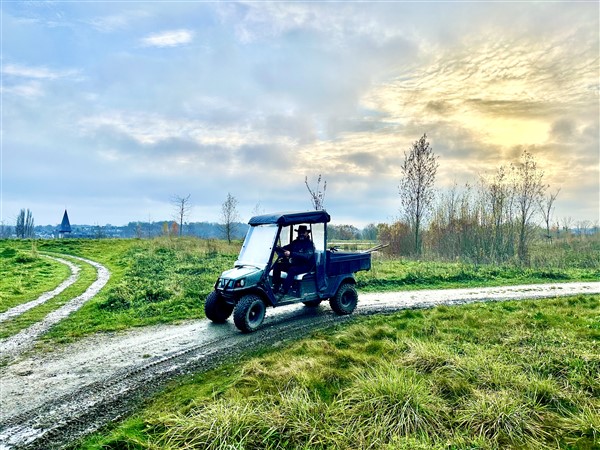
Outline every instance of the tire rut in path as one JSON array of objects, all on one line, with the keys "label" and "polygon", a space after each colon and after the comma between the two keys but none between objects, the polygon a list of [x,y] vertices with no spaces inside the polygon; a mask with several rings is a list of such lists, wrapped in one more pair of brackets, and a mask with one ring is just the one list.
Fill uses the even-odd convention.
[{"label": "tire rut in path", "polygon": [[106,267],[94,261],[79,257],[68,255],[70,257],[82,261],[95,267],[97,271],[97,278],[82,294],[70,300],[65,304],[50,313],[42,320],[21,331],[15,335],[0,341],[0,361],[14,360],[20,354],[32,347],[38,337],[49,330],[51,327],[81,307],[85,303],[95,296],[106,284],[110,277],[110,273]]},{"label": "tire rut in path", "polygon": [[2,322],[18,316],[38,305],[42,304],[55,297],[77,281],[79,277],[80,268],[71,262],[63,259],[47,255],[40,255],[42,256],[51,259],[68,266],[72,274],[58,286],[54,290],[43,293],[36,299],[20,305],[18,305],[0,314],[0,323]]}]

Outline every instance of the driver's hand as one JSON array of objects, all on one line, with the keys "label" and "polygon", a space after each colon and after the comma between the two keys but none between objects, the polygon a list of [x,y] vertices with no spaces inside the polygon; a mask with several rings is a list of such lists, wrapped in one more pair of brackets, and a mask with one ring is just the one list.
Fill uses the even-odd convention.
[{"label": "driver's hand", "polygon": [[285,250],[284,253],[285,257],[290,257],[291,254],[289,250]]}]

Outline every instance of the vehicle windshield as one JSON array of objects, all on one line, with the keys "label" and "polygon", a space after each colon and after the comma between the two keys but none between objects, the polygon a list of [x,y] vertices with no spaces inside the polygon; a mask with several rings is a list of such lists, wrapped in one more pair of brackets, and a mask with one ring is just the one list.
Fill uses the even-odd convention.
[{"label": "vehicle windshield", "polygon": [[237,261],[234,265],[238,266],[249,265],[264,269],[267,265],[269,261],[277,233],[279,227],[275,224],[251,226],[248,231]]}]

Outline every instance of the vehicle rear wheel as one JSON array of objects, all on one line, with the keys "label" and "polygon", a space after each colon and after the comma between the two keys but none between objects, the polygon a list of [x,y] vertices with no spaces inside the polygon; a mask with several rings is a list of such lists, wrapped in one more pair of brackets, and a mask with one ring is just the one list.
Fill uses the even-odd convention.
[{"label": "vehicle rear wheel", "polygon": [[358,300],[358,294],[353,284],[349,283],[342,283],[334,297],[329,300],[332,310],[339,315],[347,315],[352,313],[356,308]]},{"label": "vehicle rear wheel", "polygon": [[266,306],[263,300],[258,295],[246,295],[240,299],[235,308],[234,315],[234,322],[237,328],[243,332],[246,333],[252,332],[259,328],[265,318]]},{"label": "vehicle rear wheel", "polygon": [[312,300],[303,302],[303,304],[307,307],[316,307],[320,305],[321,301],[322,300],[318,299],[316,300]]},{"label": "vehicle rear wheel", "polygon": [[217,291],[212,291],[207,297],[205,301],[204,309],[206,317],[212,321],[216,323],[223,323],[229,318],[233,311],[234,306],[225,302],[225,300],[221,297]]}]

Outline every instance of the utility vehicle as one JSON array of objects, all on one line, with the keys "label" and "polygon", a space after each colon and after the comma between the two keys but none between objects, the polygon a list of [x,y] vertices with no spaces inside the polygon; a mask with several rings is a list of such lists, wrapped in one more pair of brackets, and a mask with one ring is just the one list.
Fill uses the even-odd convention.
[{"label": "utility vehicle", "polygon": [[[301,302],[308,307],[316,307],[324,300],[328,300],[334,312],[341,315],[351,314],[357,306],[358,296],[355,287],[355,272],[371,269],[371,254],[369,250],[362,252],[341,252],[333,248],[327,249],[327,225],[330,221],[330,216],[325,210],[276,213],[252,217],[249,222],[249,228],[234,268],[223,272],[214,285],[214,289],[207,297],[205,303],[205,313],[207,318],[216,323],[223,323],[233,314],[234,323],[239,330],[246,333],[256,331],[263,322],[267,306],[273,307]],[[285,296],[273,292],[273,266],[283,258],[283,253],[279,250],[294,239],[294,228],[300,225],[308,226],[315,249],[311,270],[295,276],[290,289]],[[285,278],[287,274],[282,272],[281,277]]]}]

